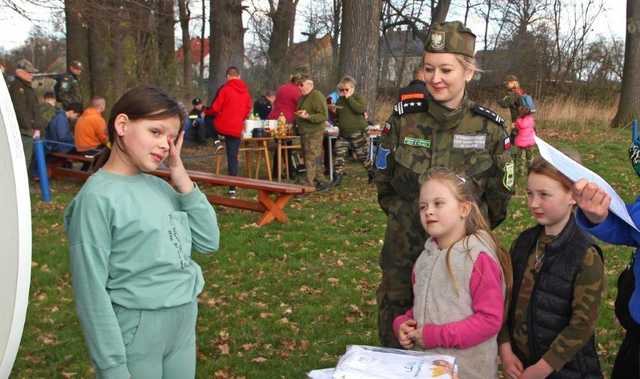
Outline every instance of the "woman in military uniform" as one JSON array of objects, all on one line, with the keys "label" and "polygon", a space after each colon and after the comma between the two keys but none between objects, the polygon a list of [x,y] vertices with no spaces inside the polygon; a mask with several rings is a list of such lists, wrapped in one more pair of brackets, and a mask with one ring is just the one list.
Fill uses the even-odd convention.
[{"label": "woman in military uniform", "polygon": [[426,99],[403,99],[394,108],[394,112],[385,125],[376,158],[375,182],[377,187],[379,204],[387,215],[387,226],[380,261],[383,277],[377,292],[379,309],[378,330],[383,346],[399,347],[392,330],[392,320],[412,306],[411,270],[415,261],[422,250],[427,237],[421,225],[418,210],[418,198],[421,179],[432,167],[446,167],[467,177],[475,184],[478,203],[493,229],[505,218],[507,205],[512,194],[514,177],[508,135],[505,129],[505,120],[494,112],[472,101],[467,97],[466,86],[477,70],[474,58],[475,34],[458,21],[433,25],[425,46],[424,64],[427,90],[431,96]]}]

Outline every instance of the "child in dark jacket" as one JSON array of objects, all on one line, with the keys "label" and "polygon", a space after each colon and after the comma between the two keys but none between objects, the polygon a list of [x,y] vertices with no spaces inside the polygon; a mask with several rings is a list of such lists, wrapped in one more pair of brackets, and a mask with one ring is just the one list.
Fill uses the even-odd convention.
[{"label": "child in dark jacket", "polygon": [[538,225],[521,233],[511,247],[514,283],[506,322],[499,336],[500,354],[505,377],[514,379],[549,378],[559,379],[570,378],[603,378],[595,345],[595,330],[599,306],[604,286],[604,274],[603,261],[600,249],[576,224],[574,216],[575,201],[572,197],[572,182],[547,162],[538,157],[529,168],[527,191],[528,207]]}]

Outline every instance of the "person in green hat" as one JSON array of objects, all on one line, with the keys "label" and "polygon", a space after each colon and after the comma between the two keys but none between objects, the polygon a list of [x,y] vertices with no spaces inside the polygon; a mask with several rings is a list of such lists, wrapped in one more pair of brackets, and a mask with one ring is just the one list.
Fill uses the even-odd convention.
[{"label": "person in green hat", "polygon": [[21,59],[16,63],[15,78],[9,85],[9,92],[14,108],[20,132],[27,168],[31,171],[31,164],[33,148],[33,138],[39,138],[48,121],[45,121],[42,117],[37,96],[32,86],[33,74],[39,71],[27,59]]},{"label": "person in green hat", "polygon": [[[459,21],[433,25],[426,41],[423,61],[426,74],[425,81],[429,96],[422,99],[401,99],[394,107],[394,111],[384,126],[375,161],[374,181],[377,187],[379,204],[388,217],[380,261],[382,280],[377,291],[379,337],[383,346],[400,347],[392,326],[395,319],[413,307],[412,268],[428,237],[420,221],[418,200],[420,185],[432,168],[444,167],[472,181],[478,206],[492,228],[497,227],[506,217],[507,206],[513,192],[514,168],[510,152],[510,142],[506,129],[510,124],[497,113],[469,99],[465,86],[479,69],[474,61],[475,35]],[[509,280],[503,280],[505,287],[509,288]]]}]

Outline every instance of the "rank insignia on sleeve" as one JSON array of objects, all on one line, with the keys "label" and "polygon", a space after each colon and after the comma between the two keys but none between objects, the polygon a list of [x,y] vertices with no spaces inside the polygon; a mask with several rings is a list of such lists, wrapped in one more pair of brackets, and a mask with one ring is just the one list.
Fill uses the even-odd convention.
[{"label": "rank insignia on sleeve", "polygon": [[479,105],[477,105],[472,109],[475,114],[476,114],[486,118],[494,122],[499,125],[504,126],[505,121],[503,117],[502,117],[498,114],[490,109]]},{"label": "rank insignia on sleeve", "polygon": [[383,146],[379,146],[377,151],[375,164],[377,169],[381,170],[385,170],[387,167],[387,162],[388,156],[390,153],[390,149],[384,148]]}]

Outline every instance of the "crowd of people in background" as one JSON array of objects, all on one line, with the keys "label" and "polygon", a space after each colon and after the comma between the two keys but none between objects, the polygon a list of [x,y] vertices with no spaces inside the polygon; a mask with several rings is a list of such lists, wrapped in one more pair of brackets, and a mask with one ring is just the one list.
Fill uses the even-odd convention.
[{"label": "crowd of people in background", "polygon": [[[131,251],[126,229],[107,240],[95,231],[115,229],[88,216],[87,209],[98,213],[118,209],[126,219],[137,219],[136,209],[144,209],[144,226],[154,226],[153,210],[145,208],[145,190],[161,204],[172,234],[190,225],[196,247],[203,251],[216,251],[219,237],[215,212],[189,178],[180,157],[183,139],[200,145],[212,141],[215,151],[225,150],[229,175],[239,175],[239,151],[245,122],[253,112],[260,120],[282,120],[292,126],[301,139],[305,175],[297,180],[322,192],[340,185],[348,171],[345,162],[351,157],[371,173],[387,223],[380,261],[383,276],[377,292],[379,341],[385,346],[455,355],[462,379],[498,378],[498,360],[507,378],[603,378],[595,342],[595,328],[605,280],[602,252],[588,233],[614,243],[640,246],[638,234],[607,210],[611,198],[590,182],[573,183],[545,160],[532,156],[536,138],[535,105],[513,74],[504,78],[506,96],[497,102],[511,113],[510,121],[470,99],[465,87],[478,70],[475,60],[475,34],[460,22],[433,24],[425,45],[424,65],[415,69],[413,80],[399,91],[398,101],[382,130],[374,161],[369,160],[366,130],[370,123],[366,99],[358,93],[358,83],[352,76],[344,76],[328,96],[319,92],[311,75],[295,74],[276,90],[266,90],[254,102],[237,66],[227,67],[226,80],[208,106],[197,96],[188,115],[174,99],[156,87],[139,87],[128,92],[116,103],[108,124],[102,116],[107,104],[103,96],[95,95],[84,109],[78,81],[83,66],[75,61],[40,103],[31,84],[36,68],[25,59],[18,62],[10,88],[28,166],[34,138],[45,138],[48,152],[96,154],[107,148],[106,167],[92,177],[66,211],[66,219],[73,253],[72,268],[80,318],[94,362],[103,373],[116,367],[124,376],[148,371],[150,364],[166,364],[194,375],[196,298],[204,283],[198,264],[181,256],[181,270],[162,271],[167,267],[152,262],[124,260],[111,267],[102,247],[113,243]],[[171,307],[171,317],[187,317],[189,328],[168,346],[183,342],[180,359],[168,362],[165,355],[152,353],[146,358],[128,360],[130,346],[118,339],[124,321],[113,316],[112,302],[117,304],[121,317],[135,319],[134,309],[144,308],[150,318],[160,317],[157,308]],[[491,231],[506,219],[508,202],[515,192],[516,176],[526,177],[527,206],[537,225],[521,232],[507,252]],[[640,291],[627,282],[622,313],[628,333],[614,368],[614,378],[621,379],[628,372],[638,373],[638,337],[633,333],[640,320]],[[183,285],[181,294],[170,291],[168,301],[156,302],[164,294],[135,279],[128,286],[155,294],[144,298],[131,291],[107,293],[103,285],[115,267],[132,263],[149,280],[154,272],[168,274],[166,285]],[[330,124],[339,127],[335,148],[335,175],[323,168],[323,149],[327,155],[326,130]],[[131,191],[129,184],[118,174],[135,177],[141,200],[125,210],[117,194]],[[174,187],[143,174],[165,163],[170,170]],[[150,228],[134,238],[147,243],[158,231]],[[90,201],[96,194],[109,197],[108,203]],[[178,248],[190,254],[191,240]],[[640,260],[632,262],[635,274],[640,274]],[[95,322],[109,319],[110,325],[96,327]],[[236,187],[229,187],[228,197],[236,197]],[[150,350],[141,341],[135,349]],[[165,330],[159,327],[154,333],[164,335]],[[102,193],[107,185],[113,192]]]}]

